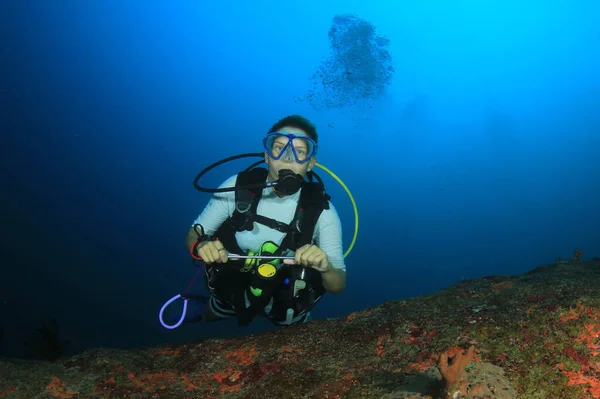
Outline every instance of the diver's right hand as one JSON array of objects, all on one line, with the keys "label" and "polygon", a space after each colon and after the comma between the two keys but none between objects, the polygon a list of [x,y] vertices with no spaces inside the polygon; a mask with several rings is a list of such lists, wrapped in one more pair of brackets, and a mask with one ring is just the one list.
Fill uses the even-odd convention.
[{"label": "diver's right hand", "polygon": [[197,246],[196,250],[196,254],[202,259],[202,261],[208,264],[215,263],[226,263],[228,260],[227,252],[223,245],[220,241],[216,240],[217,241],[206,241],[200,242]]}]

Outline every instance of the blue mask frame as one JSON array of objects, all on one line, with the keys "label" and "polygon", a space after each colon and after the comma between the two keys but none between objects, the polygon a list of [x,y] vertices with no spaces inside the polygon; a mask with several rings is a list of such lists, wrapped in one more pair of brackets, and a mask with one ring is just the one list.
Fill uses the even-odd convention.
[{"label": "blue mask frame", "polygon": [[[311,160],[317,154],[317,143],[309,137],[302,135],[297,135],[278,132],[272,132],[267,134],[263,140],[263,146],[268,155],[274,160],[279,160],[286,154],[291,151],[297,163],[302,164]],[[308,153],[305,159],[300,160],[293,145],[293,139],[297,138],[304,140],[309,144],[307,149]],[[287,143],[280,152],[278,156],[274,156],[271,151],[272,146],[269,142],[280,136],[284,136],[288,138],[288,142]]]}]

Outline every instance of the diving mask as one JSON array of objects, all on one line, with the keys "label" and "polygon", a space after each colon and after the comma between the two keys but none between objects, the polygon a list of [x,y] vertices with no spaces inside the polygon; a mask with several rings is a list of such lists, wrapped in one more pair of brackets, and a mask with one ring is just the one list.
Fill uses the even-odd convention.
[{"label": "diving mask", "polygon": [[282,159],[286,161],[295,161],[300,164],[310,161],[316,154],[317,150],[317,143],[309,137],[303,135],[287,134],[279,132],[272,132],[267,134],[263,141],[264,148],[268,155],[274,160]]}]

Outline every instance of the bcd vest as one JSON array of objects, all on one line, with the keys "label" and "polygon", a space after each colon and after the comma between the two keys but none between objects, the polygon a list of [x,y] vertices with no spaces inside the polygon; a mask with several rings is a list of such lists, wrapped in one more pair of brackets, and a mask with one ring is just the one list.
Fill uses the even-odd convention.
[{"label": "bcd vest", "polygon": [[[267,315],[274,323],[281,324],[306,313],[311,309],[326,291],[322,285],[321,274],[313,268],[296,265],[281,265],[267,277],[262,273],[257,273],[257,268],[262,266],[255,262],[231,259],[225,264],[211,264],[206,273],[212,275],[211,290],[218,298],[234,305],[239,325],[246,325],[273,300],[271,309]],[[315,226],[323,210],[328,209],[330,197],[325,191],[323,184],[319,182],[308,181],[303,183],[293,220],[288,224],[257,214],[257,208],[264,188],[239,190],[235,191],[235,210],[214,235],[230,253],[244,254],[235,237],[236,232],[253,231],[255,221],[286,234],[279,246],[273,244],[274,250],[266,254],[278,256],[284,254],[289,250],[293,251],[307,244],[312,244]],[[235,187],[246,186],[266,181],[268,171],[262,167],[238,173]]]}]

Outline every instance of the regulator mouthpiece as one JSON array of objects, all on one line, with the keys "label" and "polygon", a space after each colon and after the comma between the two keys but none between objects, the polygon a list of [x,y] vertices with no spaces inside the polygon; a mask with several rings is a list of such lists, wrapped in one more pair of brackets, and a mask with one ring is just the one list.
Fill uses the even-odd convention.
[{"label": "regulator mouthpiece", "polygon": [[278,171],[279,178],[275,186],[275,190],[285,195],[291,195],[299,191],[304,181],[303,177],[299,174],[297,174],[292,171],[288,169],[283,169]]}]

